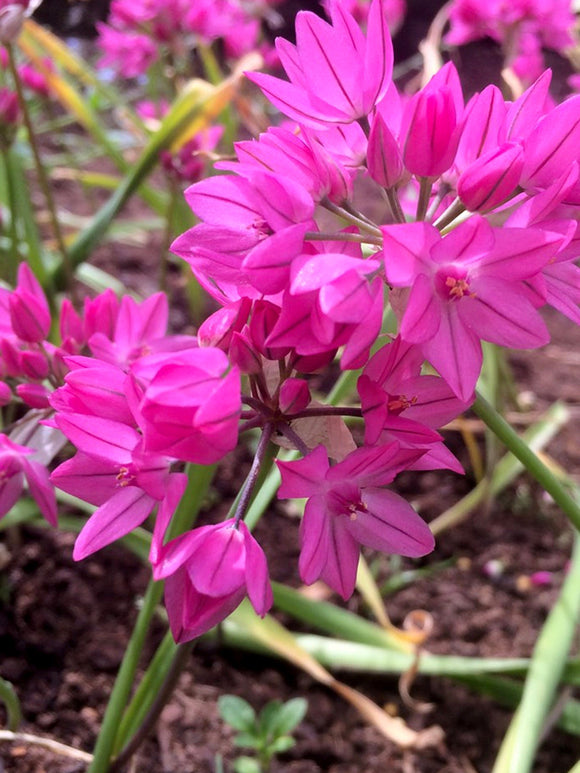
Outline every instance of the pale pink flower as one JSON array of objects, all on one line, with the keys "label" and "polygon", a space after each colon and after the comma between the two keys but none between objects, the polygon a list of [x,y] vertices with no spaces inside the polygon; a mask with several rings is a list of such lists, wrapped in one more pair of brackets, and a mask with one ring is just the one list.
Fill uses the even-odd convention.
[{"label": "pale pink flower", "polygon": [[351,453],[340,463],[330,466],[326,449],[320,445],[303,459],[293,462],[277,462],[282,479],[278,497],[308,497],[301,526],[301,550],[299,566],[302,580],[309,585],[320,578],[345,599],[350,598],[355,586],[360,544],[382,551],[410,556],[423,556],[434,548],[434,539],[428,527],[403,498],[381,487],[392,482],[396,475],[419,457],[424,451],[402,450],[397,442],[378,447],[359,449]]}]

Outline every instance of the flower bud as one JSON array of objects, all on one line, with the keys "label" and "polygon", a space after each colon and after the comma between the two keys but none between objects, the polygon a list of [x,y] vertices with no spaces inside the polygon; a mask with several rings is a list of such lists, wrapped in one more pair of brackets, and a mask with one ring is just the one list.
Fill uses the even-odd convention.
[{"label": "flower bud", "polygon": [[371,127],[369,138],[367,154],[367,163],[370,176],[379,184],[387,188],[393,187],[400,181],[404,171],[401,153],[398,143],[381,115],[377,113]]},{"label": "flower bud", "polygon": [[20,384],[16,387],[16,391],[19,397],[30,407],[34,409],[44,409],[50,407],[49,398],[50,393],[43,384],[28,383]]},{"label": "flower bud", "polygon": [[518,185],[524,162],[522,147],[517,143],[510,142],[481,156],[462,173],[458,179],[457,186],[458,195],[468,210],[473,211],[486,211],[494,208],[503,202],[515,189]]},{"label": "flower bud", "polygon": [[26,10],[28,2],[23,3],[13,3],[6,5],[0,9],[0,43],[5,44],[13,43],[19,36],[23,26],[26,15]]},{"label": "flower bud", "polygon": [[256,374],[262,371],[262,363],[260,355],[252,345],[249,336],[249,331],[247,325],[242,332],[235,332],[232,334],[229,352],[230,361],[233,365],[237,365],[242,373],[249,374]]},{"label": "flower bud", "polygon": [[304,379],[294,378],[290,378],[283,383],[280,390],[279,401],[280,410],[284,413],[296,413],[306,408],[311,400],[308,384]]},{"label": "flower bud", "polygon": [[10,386],[6,383],[0,380],[0,407],[7,405],[11,402],[12,396],[12,392]]}]

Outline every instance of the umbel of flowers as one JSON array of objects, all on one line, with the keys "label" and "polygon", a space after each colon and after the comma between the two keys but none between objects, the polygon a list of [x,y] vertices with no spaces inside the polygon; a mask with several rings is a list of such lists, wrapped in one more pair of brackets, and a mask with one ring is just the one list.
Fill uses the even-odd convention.
[{"label": "umbel of flowers", "polygon": [[[83,315],[65,303],[60,316],[61,347],[47,343],[51,312],[37,283],[24,266],[15,290],[0,293],[2,400],[17,397],[42,414],[51,431],[67,438],[78,451],[47,478],[33,445],[3,436],[1,508],[5,513],[26,482],[48,520],[56,518],[52,484],[97,506],[76,542],[75,557],[80,559],[121,537],[155,513],[151,558],[155,578],[166,578],[166,604],[176,640],[190,640],[226,617],[247,594],[258,613],[264,616],[272,601],[265,555],[243,521],[271,439],[297,451],[300,459],[278,463],[282,481],[278,496],[307,498],[301,526],[300,576],[307,584],[321,578],[345,599],[353,592],[360,545],[415,557],[433,549],[431,531],[403,498],[386,488],[402,470],[449,469],[461,473],[461,465],[445,447],[437,430],[471,404],[482,363],[482,341],[528,350],[547,343],[549,335],[539,310],[548,303],[579,323],[580,273],[575,264],[578,240],[580,96],[554,107],[549,95],[550,72],[546,72],[512,103],[491,85],[465,103],[456,70],[448,63],[413,97],[401,96],[392,81],[392,49],[383,0],[372,0],[365,34],[340,2],[328,2],[330,22],[304,11],[296,19],[296,46],[279,38],[276,47],[288,80],[260,73],[249,76],[289,121],[254,140],[236,143],[237,161],[219,164],[224,173],[191,185],[185,196],[200,223],[176,240],[172,249],[189,263],[197,279],[220,306],[194,336],[167,336],[167,300],[161,293],[140,304],[108,294],[86,302]],[[261,433],[252,468],[229,519],[167,540],[166,533],[186,483],[182,463],[214,464],[237,446],[239,434],[251,429]],[[360,369],[357,405],[325,407],[311,398],[309,376],[338,357],[342,369]],[[379,337],[388,302],[398,318],[398,333],[389,340]],[[376,191],[370,214],[356,197],[361,177]],[[365,423],[359,448],[343,420],[348,415]]]}]

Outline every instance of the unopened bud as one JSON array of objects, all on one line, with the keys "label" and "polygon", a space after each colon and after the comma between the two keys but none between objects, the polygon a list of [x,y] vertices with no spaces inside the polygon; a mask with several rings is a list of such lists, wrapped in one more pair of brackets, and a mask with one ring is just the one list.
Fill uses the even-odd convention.
[{"label": "unopened bud", "polygon": [[23,26],[26,15],[26,8],[28,4],[11,3],[0,9],[0,43],[7,44],[13,43],[19,36]]}]

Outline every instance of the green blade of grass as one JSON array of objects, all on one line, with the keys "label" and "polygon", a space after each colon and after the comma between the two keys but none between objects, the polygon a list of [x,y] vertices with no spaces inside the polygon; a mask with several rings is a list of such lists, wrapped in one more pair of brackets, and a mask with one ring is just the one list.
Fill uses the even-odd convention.
[{"label": "green blade of grass", "polygon": [[577,534],[571,565],[556,603],[546,619],[535,646],[523,690],[522,698],[506,734],[493,769],[493,773],[528,773],[531,769],[541,734],[543,724],[550,710],[557,687],[562,677],[566,660],[580,614],[580,538]]}]

